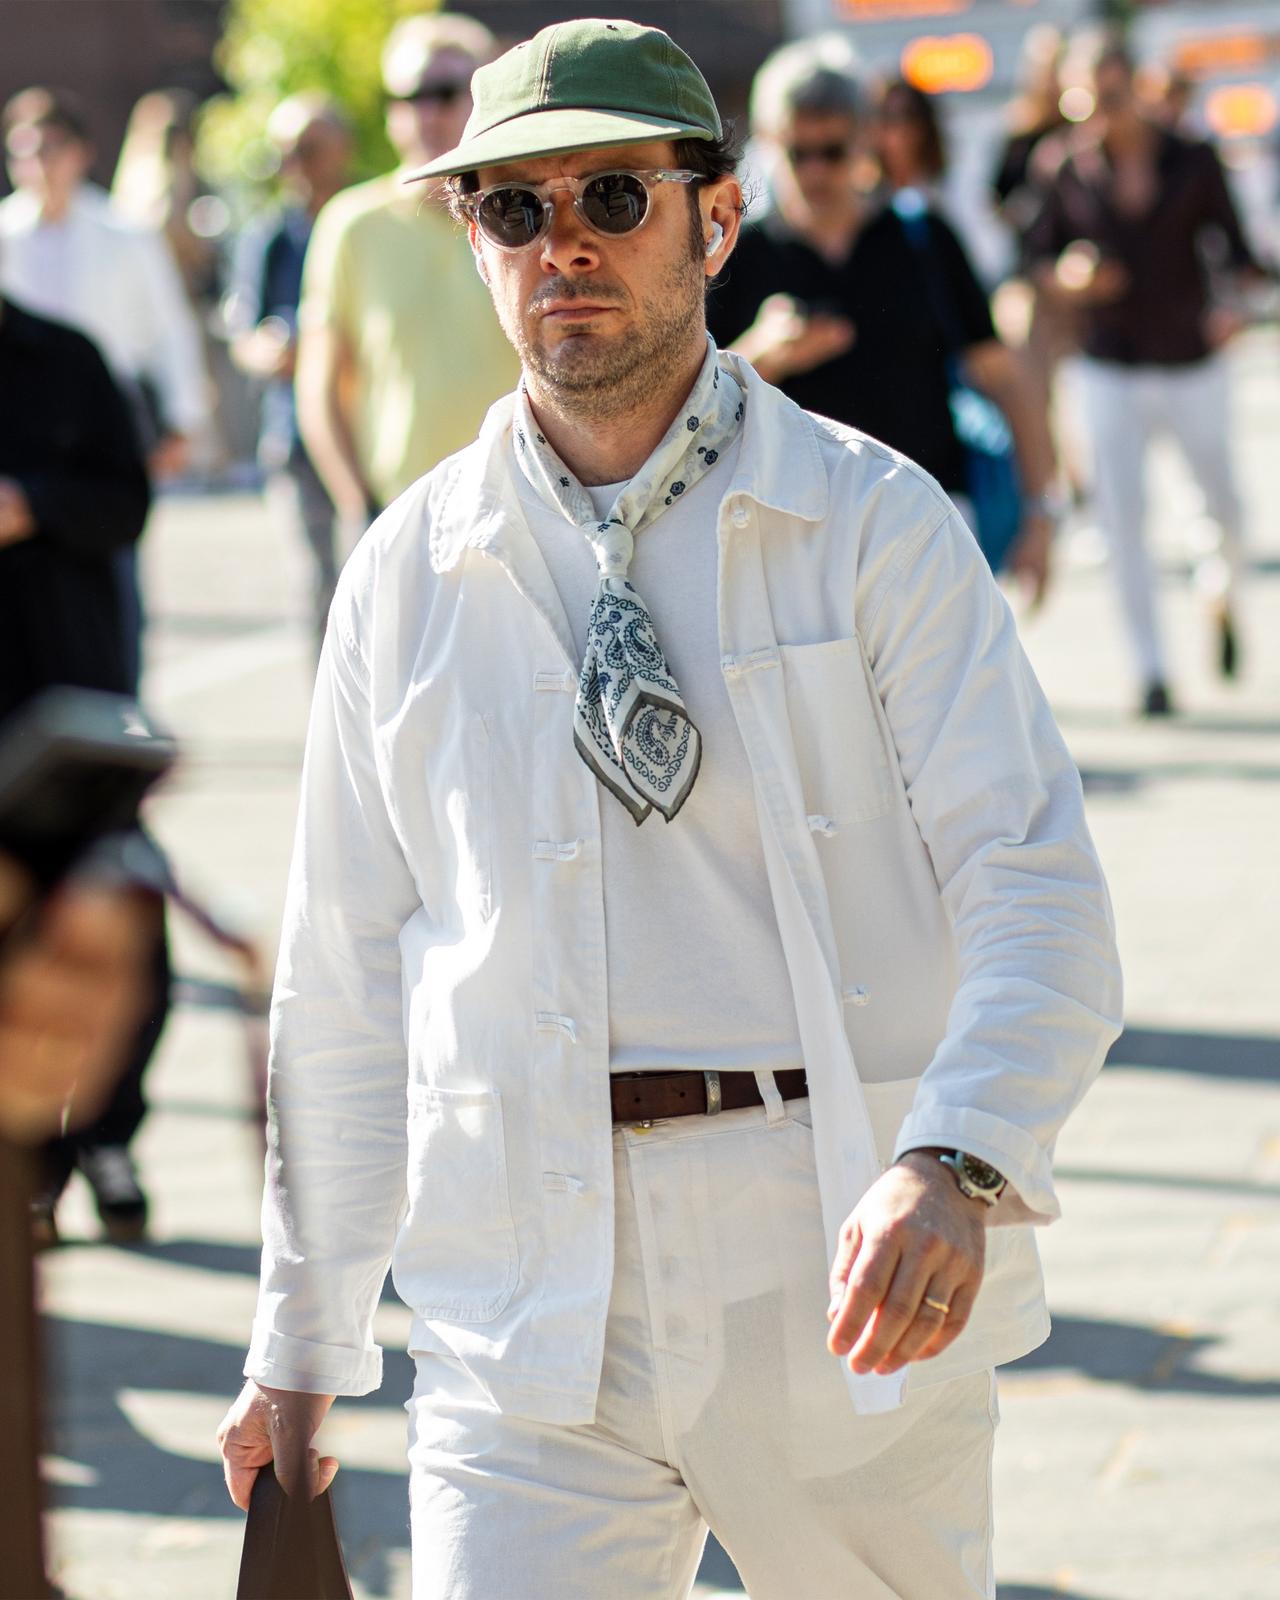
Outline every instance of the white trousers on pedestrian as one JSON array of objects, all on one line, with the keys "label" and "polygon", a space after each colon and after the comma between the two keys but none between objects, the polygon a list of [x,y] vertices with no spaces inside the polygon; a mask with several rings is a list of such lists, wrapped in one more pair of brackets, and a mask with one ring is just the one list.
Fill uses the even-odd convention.
[{"label": "white trousers on pedestrian", "polygon": [[597,1415],[591,1426],[556,1426],[502,1415],[454,1357],[421,1353],[409,1413],[413,1597],[420,1600],[682,1600],[691,1591],[709,1524],[737,1565],[752,1600],[991,1600],[995,1593],[991,1556],[991,1455],[997,1419],[992,1372],[911,1388],[900,1411],[857,1416],[837,1362],[826,1350],[826,1254],[806,1101],[781,1103],[769,1080],[772,1106],[615,1130],[616,1256]]},{"label": "white trousers on pedestrian", "polygon": [[1080,364],[1081,399],[1091,444],[1098,522],[1107,544],[1125,623],[1138,670],[1145,685],[1166,680],[1167,672],[1155,601],[1155,574],[1148,547],[1146,477],[1148,446],[1161,431],[1174,438],[1202,495],[1212,534],[1205,548],[1196,551],[1198,584],[1212,597],[1230,600],[1239,573],[1242,551],[1243,514],[1232,462],[1228,371],[1224,357],[1214,356],[1180,367],[1131,366],[1085,359]]}]

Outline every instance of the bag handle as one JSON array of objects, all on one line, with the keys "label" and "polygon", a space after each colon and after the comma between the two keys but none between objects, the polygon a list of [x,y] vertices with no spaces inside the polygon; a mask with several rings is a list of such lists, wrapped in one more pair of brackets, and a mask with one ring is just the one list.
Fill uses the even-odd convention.
[{"label": "bag handle", "polygon": [[354,1600],[340,1540],[332,1499],[328,1489],[312,1500],[287,1496],[278,1481],[271,1463],[260,1469],[253,1487],[246,1524],[236,1600]]}]

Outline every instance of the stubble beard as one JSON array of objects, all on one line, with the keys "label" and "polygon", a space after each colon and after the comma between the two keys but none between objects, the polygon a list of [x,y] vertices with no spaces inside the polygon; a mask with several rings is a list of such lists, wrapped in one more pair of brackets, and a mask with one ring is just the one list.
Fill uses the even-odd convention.
[{"label": "stubble beard", "polygon": [[[612,337],[585,334],[560,342],[552,351],[539,342],[537,324],[531,332],[522,322],[516,344],[523,366],[536,380],[540,393],[567,416],[607,421],[649,406],[681,353],[705,327],[705,276],[701,260],[684,253],[642,308],[642,312],[625,335]],[[556,298],[570,298],[576,292],[597,302],[604,297],[592,286],[565,283],[556,287]]]}]

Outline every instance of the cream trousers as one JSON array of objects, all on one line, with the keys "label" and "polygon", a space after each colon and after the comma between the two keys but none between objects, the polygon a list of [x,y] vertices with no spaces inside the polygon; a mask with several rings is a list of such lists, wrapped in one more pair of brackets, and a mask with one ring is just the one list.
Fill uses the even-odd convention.
[{"label": "cream trousers", "polygon": [[1181,368],[1131,367],[1085,359],[1080,362],[1081,401],[1091,440],[1098,522],[1107,544],[1123,615],[1138,673],[1144,685],[1166,680],[1168,673],[1156,604],[1157,577],[1147,542],[1147,474],[1149,445],[1161,432],[1174,439],[1201,493],[1208,522],[1206,543],[1194,552],[1197,585],[1209,599],[1233,600],[1242,561],[1243,511],[1233,468],[1229,375],[1224,357],[1217,355]]},{"label": "cream trousers", "polygon": [[597,1417],[591,1426],[553,1426],[502,1415],[455,1358],[420,1352],[409,1416],[414,1600],[681,1600],[690,1593],[709,1525],[733,1558],[754,1600],[992,1600],[990,1459],[997,1416],[993,1373],[913,1387],[900,1411],[856,1416],[836,1360],[825,1351],[826,1258],[806,1101],[779,1102],[768,1080],[770,1106],[615,1131],[616,1255]]}]

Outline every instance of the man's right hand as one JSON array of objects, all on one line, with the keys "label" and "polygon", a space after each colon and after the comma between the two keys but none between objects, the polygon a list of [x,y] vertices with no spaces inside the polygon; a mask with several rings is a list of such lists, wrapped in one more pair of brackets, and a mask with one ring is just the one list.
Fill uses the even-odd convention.
[{"label": "man's right hand", "polygon": [[340,1465],[333,1456],[321,1457],[311,1444],[335,1397],[266,1387],[249,1379],[224,1418],[217,1433],[227,1487],[234,1504],[246,1512],[259,1468],[274,1462],[276,1475],[288,1495],[304,1487],[309,1499],[328,1489]]},{"label": "man's right hand", "polygon": [[763,300],[753,325],[730,347],[751,363],[766,381],[776,383],[813,370],[847,351],[855,341],[855,326],[844,317],[827,313],[809,314],[793,297],[775,293]]}]

